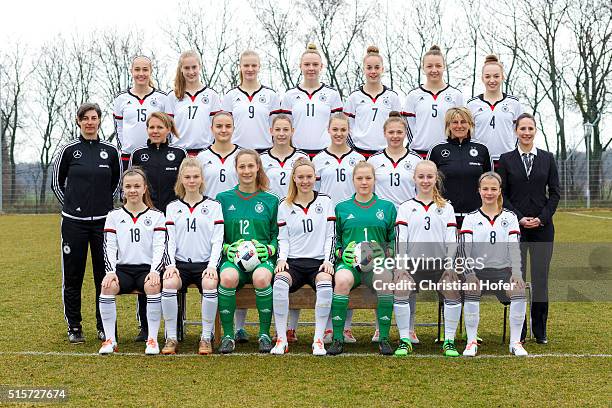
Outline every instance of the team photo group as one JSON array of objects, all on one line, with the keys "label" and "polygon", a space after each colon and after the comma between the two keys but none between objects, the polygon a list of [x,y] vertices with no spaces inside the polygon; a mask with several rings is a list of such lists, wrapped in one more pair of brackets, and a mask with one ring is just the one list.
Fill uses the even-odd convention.
[{"label": "team photo group", "polygon": [[[282,356],[296,340],[300,310],[291,308],[290,294],[307,285],[315,291],[313,355],[340,355],[353,342],[351,292],[363,284],[377,296],[372,341],[382,355],[409,356],[418,340],[415,319],[419,289],[432,282],[443,305],[442,355],[449,357],[476,356],[481,343],[478,333],[481,296],[489,291],[509,307],[510,354],[527,357],[526,340],[532,333],[535,348],[547,344],[548,276],[554,238],[553,217],[560,198],[559,179],[553,153],[535,147],[538,125],[516,97],[502,92],[505,76],[503,63],[494,55],[486,56],[481,68],[481,93],[468,98],[446,82],[444,50],[433,44],[420,61],[425,82],[405,95],[384,86],[384,63],[376,45],[366,48],[362,62],[363,84],[343,101],[338,91],[321,82],[325,62],[315,44],[309,44],[300,57],[301,83],[282,94],[260,83],[261,58],[255,51],[243,51],[239,59],[239,85],[222,95],[201,82],[202,63],[197,53],[188,50],[179,57],[173,89],[165,94],[152,82],[153,64],[147,56],[136,56],[131,63],[132,86],[115,97],[113,111],[117,137],[113,144],[99,137],[103,113],[97,103],[83,103],[75,114],[81,137],[65,144],[54,158],[52,188],[61,204],[62,296],[69,343],[83,343],[81,293],[89,249],[96,291],[96,323],[101,355],[118,352],[116,295],[138,293],[137,312],[140,332],[136,340],[145,342],[145,354],[176,354],[179,348],[180,294],[196,285],[201,295],[201,333],[197,354],[233,353],[237,344],[251,340],[245,326],[247,310],[237,308],[236,295],[246,285],[254,290],[258,319],[258,351]],[[373,268],[381,259],[398,258],[451,260],[443,263],[414,262],[412,267]],[[465,324],[466,346],[459,350],[454,338],[460,324]],[[391,341],[392,320],[397,326],[399,341]],[[528,296],[532,298],[530,316],[526,316]],[[218,314],[222,332],[214,332]],[[481,261],[459,269],[469,259]],[[162,319],[164,340],[158,344]]]}]

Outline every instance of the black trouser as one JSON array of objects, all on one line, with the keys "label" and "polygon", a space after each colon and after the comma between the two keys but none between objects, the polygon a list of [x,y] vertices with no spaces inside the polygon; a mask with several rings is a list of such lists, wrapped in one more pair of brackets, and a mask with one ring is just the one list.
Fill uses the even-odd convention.
[{"label": "black trouser", "polygon": [[[523,279],[527,278],[526,277],[527,255],[529,252],[531,276],[531,295],[533,300],[531,306],[531,317],[533,334],[536,339],[542,339],[546,337],[546,331],[548,312],[548,277],[551,259],[553,254],[554,226],[551,222],[550,224],[540,227],[531,229],[521,228],[521,262]],[[525,323],[521,337],[525,339],[527,327]]]},{"label": "black trouser", "polygon": [[62,294],[64,306],[64,314],[69,328],[80,328],[82,319],[81,312],[81,291],[86,267],[88,246],[91,251],[93,272],[96,295],[95,301],[96,309],[96,325],[98,330],[104,330],[99,310],[98,301],[101,289],[101,283],[105,275],[104,251],[103,246],[104,240],[103,231],[105,220],[87,221],[80,221],[64,217],[61,223],[62,259]]}]

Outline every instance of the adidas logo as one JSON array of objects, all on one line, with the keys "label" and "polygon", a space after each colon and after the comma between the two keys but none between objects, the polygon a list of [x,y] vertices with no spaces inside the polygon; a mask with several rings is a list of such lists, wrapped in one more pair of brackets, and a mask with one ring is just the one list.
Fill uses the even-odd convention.
[{"label": "adidas logo", "polygon": [[218,312],[221,314],[230,314],[230,311],[226,309],[223,309]]},{"label": "adidas logo", "polygon": [[241,98],[239,97],[237,98],[236,98],[235,102],[240,102],[241,100]]},{"label": "adidas logo", "polygon": [[351,219],[355,218],[353,214],[349,214],[349,217],[348,215],[347,220],[350,219]]},{"label": "adidas logo", "polygon": [[76,211],[80,211],[79,212],[82,210],[80,209],[82,208],[78,207],[77,206]]},{"label": "adidas logo", "polygon": [[413,207],[412,212],[417,212],[417,210],[418,209],[414,208]]},{"label": "adidas logo", "polygon": [[481,226],[484,224],[481,222],[479,222],[478,225]]},{"label": "adidas logo", "polygon": [[335,316],[331,319],[336,321],[340,321],[343,319],[339,316]]},{"label": "adidas logo", "polygon": [[132,102],[130,101],[128,101],[127,104],[128,105],[132,104]]},{"label": "adidas logo", "polygon": [[228,209],[228,211],[235,211],[236,209],[234,205],[232,204]]},{"label": "adidas logo", "polygon": [[325,165],[329,165],[330,163],[331,162],[327,161],[326,160]]},{"label": "adidas logo", "polygon": [[365,103],[365,101],[363,98],[360,103],[363,103],[361,104]]},{"label": "adidas logo", "polygon": [[263,313],[271,313],[271,310],[266,308],[267,309],[262,309],[258,312]]},{"label": "adidas logo", "polygon": [[295,210],[292,210],[291,215],[292,215],[296,214]]},{"label": "adidas logo", "polygon": [[182,209],[180,209],[180,211],[179,209],[177,213],[180,214],[182,213]]},{"label": "adidas logo", "polygon": [[125,220],[121,220],[120,223],[126,223],[126,221]]},{"label": "adidas logo", "polygon": [[298,100],[302,98],[298,95],[297,97],[296,95],[296,100]]},{"label": "adidas logo", "polygon": [[387,316],[383,316],[379,318],[381,319],[379,320],[386,321],[392,320]]},{"label": "adidas logo", "polygon": [[425,99],[422,95],[419,100],[421,101]]}]

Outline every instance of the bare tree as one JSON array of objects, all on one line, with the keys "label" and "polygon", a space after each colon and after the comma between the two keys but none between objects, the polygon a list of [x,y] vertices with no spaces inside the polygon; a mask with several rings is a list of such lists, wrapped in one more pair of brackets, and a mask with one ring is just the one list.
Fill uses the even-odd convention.
[{"label": "bare tree", "polygon": [[467,30],[467,37],[469,46],[468,51],[471,55],[471,64],[468,76],[471,88],[471,96],[475,96],[477,78],[479,77],[478,72],[478,59],[479,42],[482,37],[481,10],[481,4],[480,0],[462,0],[463,9],[465,14]]}]

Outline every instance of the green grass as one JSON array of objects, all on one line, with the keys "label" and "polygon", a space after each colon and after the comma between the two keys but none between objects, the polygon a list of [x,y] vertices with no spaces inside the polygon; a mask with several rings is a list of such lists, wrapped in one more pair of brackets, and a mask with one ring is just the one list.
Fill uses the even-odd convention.
[{"label": "green grass", "polygon": [[[84,331],[89,340],[83,345],[74,346],[67,344],[62,310],[58,216],[0,216],[2,287],[0,345],[0,385],[67,387],[70,393],[69,406],[92,406],[374,406],[609,406],[612,396],[610,381],[612,358],[594,356],[609,353],[612,347],[610,336],[612,304],[605,302],[553,302],[550,307],[549,346],[540,346],[530,342],[525,346],[530,353],[551,356],[525,359],[507,357],[507,345],[501,345],[502,305],[492,300],[483,302],[479,334],[486,339],[478,354],[504,358],[457,359],[451,360],[440,358],[434,327],[419,327],[418,332],[422,344],[416,347],[415,356],[403,359],[379,357],[369,340],[373,328],[358,326],[355,331],[360,343],[347,348],[354,356],[315,358],[308,355],[312,327],[301,327],[298,333],[300,341],[285,357],[261,356],[251,354],[203,357],[193,355],[172,357],[135,355],[89,356],[100,347],[95,337],[94,299],[91,273],[88,269],[83,290]],[[612,211],[585,212],[610,219],[580,217],[567,213],[556,214],[557,242],[612,242]],[[125,296],[118,299],[120,352],[143,353],[143,345],[131,342],[137,331],[134,313],[135,297]],[[419,302],[417,321],[435,322],[436,303]],[[193,354],[197,346],[198,328],[190,326],[180,353]],[[189,296],[189,313],[192,320],[199,317],[198,295]],[[355,321],[372,321],[372,311],[356,311]],[[240,353],[255,353],[255,343],[237,347]],[[59,353],[44,355],[17,354],[28,351]],[[303,311],[302,320],[312,321],[312,311]],[[248,321],[255,321],[255,312],[250,310]],[[565,357],[561,354],[591,355]]]}]

